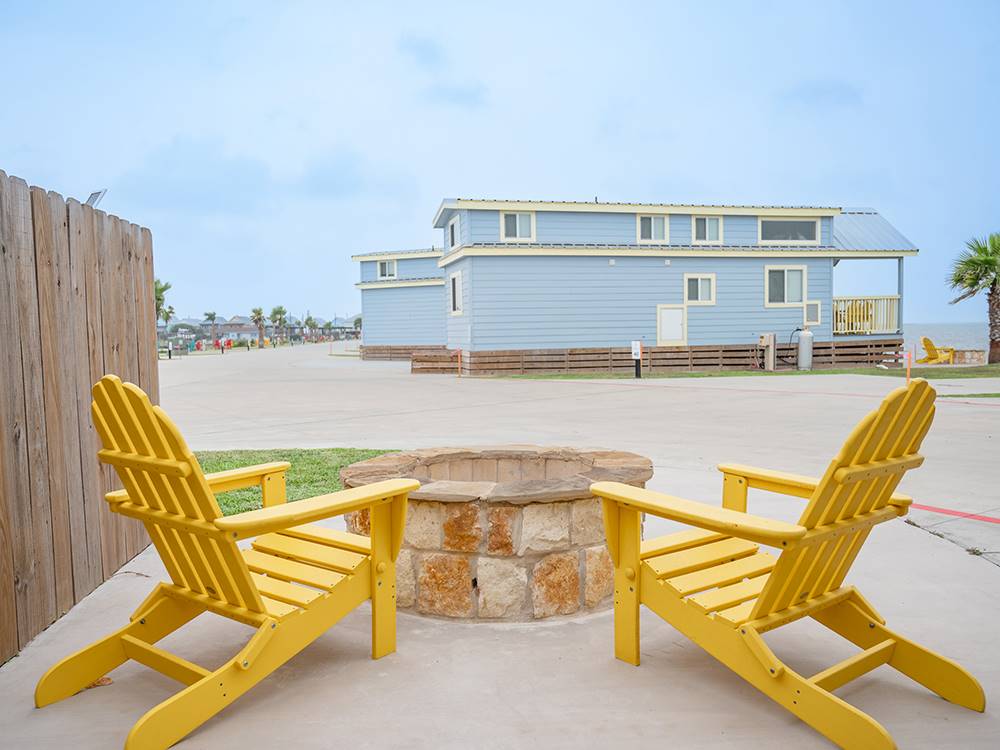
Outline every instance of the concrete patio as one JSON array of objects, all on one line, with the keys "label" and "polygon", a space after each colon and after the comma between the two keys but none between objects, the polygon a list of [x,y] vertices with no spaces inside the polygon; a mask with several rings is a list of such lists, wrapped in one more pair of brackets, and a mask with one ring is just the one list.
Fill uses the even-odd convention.
[{"label": "concrete patio", "polygon": [[[735,676],[656,617],[644,612],[641,668],[613,660],[610,612],[533,624],[460,624],[400,614],[398,654],[370,662],[368,609],[364,606],[179,746],[192,748],[353,746],[378,748],[657,747],[830,747],[826,740]],[[850,427],[899,381],[865,376],[606,381],[459,380],[448,376],[409,376],[406,363],[364,362],[328,356],[324,345],[171,361],[161,365],[162,401],[196,449],[340,446],[399,448],[525,441],[633,450],[652,457],[656,471],[649,487],[717,504],[722,481],[713,464],[729,460],[818,475]],[[976,675],[987,693],[987,714],[977,714],[947,703],[885,666],[837,692],[882,723],[902,748],[995,747],[1000,722],[989,702],[1000,690],[1000,654],[993,650],[1000,613],[1000,525],[914,510],[913,519],[947,538],[899,521],[882,525],[865,546],[849,578],[899,632],[962,663]],[[40,711],[32,707],[32,687],[54,661],[122,624],[163,572],[149,548],[0,669],[0,745],[12,747],[118,748],[137,717],[177,689],[175,683],[135,663],[113,672],[113,682]],[[998,402],[941,398],[936,423],[923,447],[928,461],[900,487],[918,502],[996,517],[1000,508],[995,486]],[[809,675],[850,654],[850,647],[812,622],[801,622],[767,636],[770,644],[797,671]],[[192,626],[163,641],[166,647],[209,668],[219,664],[242,645],[250,631],[205,614]],[[751,494],[751,512],[794,521],[802,507],[800,499]],[[941,394],[1000,391],[998,380],[935,381]],[[646,536],[667,532],[673,525],[651,519]]]}]

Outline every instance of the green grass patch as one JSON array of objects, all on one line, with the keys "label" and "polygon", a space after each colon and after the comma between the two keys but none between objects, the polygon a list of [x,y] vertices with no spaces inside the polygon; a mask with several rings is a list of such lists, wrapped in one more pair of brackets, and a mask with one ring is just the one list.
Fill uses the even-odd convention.
[{"label": "green grass patch", "polygon": [[[652,373],[643,372],[643,378],[659,379],[684,378],[755,377],[780,377],[834,375],[861,375],[900,378],[905,378],[906,373],[905,368],[887,368],[868,367],[866,368],[837,368],[806,371],[790,370],[769,371],[755,370],[686,371]],[[978,366],[960,367],[915,367],[911,369],[911,377],[931,380],[940,379],[964,379],[1000,377],[1000,364]],[[589,380],[602,379],[629,380],[634,378],[633,373],[551,373],[502,376],[494,376],[500,378],[528,379],[537,380]]]},{"label": "green grass patch", "polygon": [[970,393],[968,394],[938,394],[938,398],[1000,398],[1000,393]]},{"label": "green grass patch", "polygon": [[[203,470],[208,473],[275,461],[288,461],[292,464],[286,476],[287,496],[289,501],[304,499],[342,489],[339,474],[341,468],[353,463],[371,458],[392,451],[375,449],[329,448],[325,449],[280,449],[258,450],[202,451],[196,453]],[[217,494],[217,498],[222,512],[227,515],[261,508],[261,490],[255,487]]]}]

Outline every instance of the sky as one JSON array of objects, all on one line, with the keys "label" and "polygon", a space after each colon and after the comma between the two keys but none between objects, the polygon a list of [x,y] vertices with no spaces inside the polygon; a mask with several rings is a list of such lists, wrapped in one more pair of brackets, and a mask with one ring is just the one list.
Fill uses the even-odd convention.
[{"label": "sky", "polygon": [[[1000,2],[689,2],[321,3],[303,2],[0,2],[0,39],[5,72],[0,100],[0,170],[79,200],[107,187],[101,208],[152,229],[156,275],[174,286],[167,298],[180,316],[247,314],[251,307],[283,305],[293,314],[328,318],[360,311],[356,253],[441,245],[431,221],[442,199],[460,197],[682,203],[833,205],[876,208],[922,251],[906,263],[904,319],[912,323],[985,320],[984,299],[949,305],[948,267],[969,238],[1000,230],[1000,56],[996,52]],[[891,294],[896,292],[895,261],[852,261],[834,269],[835,294]]]}]

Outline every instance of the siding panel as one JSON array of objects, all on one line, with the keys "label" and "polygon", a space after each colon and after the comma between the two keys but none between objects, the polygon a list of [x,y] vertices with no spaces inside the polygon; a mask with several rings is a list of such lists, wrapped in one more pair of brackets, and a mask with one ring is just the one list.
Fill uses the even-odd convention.
[{"label": "siding panel", "polygon": [[[474,282],[471,271],[471,259],[466,258],[445,267],[445,284],[440,305],[444,316],[447,335],[447,345],[449,349],[458,349],[469,350],[472,345],[471,327],[475,305],[472,298],[472,291]],[[462,272],[462,301],[463,311],[461,315],[450,315],[450,295],[451,275],[456,272]],[[502,309],[496,317],[503,318]],[[505,261],[504,257],[496,260]]]},{"label": "siding panel", "polygon": [[423,286],[362,290],[362,343],[366,345],[415,345],[419,344],[438,345],[445,343],[445,328],[442,299],[443,286]]},{"label": "siding panel", "polygon": [[[656,305],[683,303],[683,273],[716,273],[717,290],[715,306],[689,306],[688,343],[692,345],[727,343],[755,343],[760,333],[775,332],[782,341],[804,322],[802,308],[764,308],[764,266],[775,262],[761,258],[673,258],[668,266],[662,258],[615,258],[615,265],[609,265],[609,257],[579,257],[567,258],[537,256],[512,258],[478,257],[466,259],[465,288],[466,300],[474,287],[476,302],[467,304],[465,317],[472,323],[472,350],[601,346],[623,346],[635,338],[652,345],[656,343]],[[822,301],[824,324],[813,329],[818,341],[831,338],[829,320],[831,264],[829,259],[795,259],[782,263],[808,266],[808,298]],[[450,331],[449,346],[455,345]]]},{"label": "siding panel", "polygon": [[[441,277],[441,269],[437,266],[438,258],[417,258],[413,259],[397,259],[397,279],[415,279]],[[360,261],[360,282],[377,281],[377,261]]]},{"label": "siding panel", "polygon": [[587,213],[547,211],[535,213],[536,229],[536,238],[539,243],[560,243],[575,244],[582,243],[605,244],[636,244],[636,215],[615,213]]},{"label": "siding panel", "polygon": [[724,241],[726,245],[756,245],[758,241],[758,216],[733,215],[724,217]]},{"label": "siding panel", "polygon": [[669,243],[675,245],[687,245],[691,244],[693,238],[692,225],[692,216],[688,214],[675,214],[670,215],[669,226]]}]

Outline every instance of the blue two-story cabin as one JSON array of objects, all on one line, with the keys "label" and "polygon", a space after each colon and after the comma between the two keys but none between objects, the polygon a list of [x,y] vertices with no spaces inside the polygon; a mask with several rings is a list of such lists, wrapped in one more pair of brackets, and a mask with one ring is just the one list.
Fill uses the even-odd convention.
[{"label": "blue two-story cabin", "polygon": [[[632,339],[659,346],[755,344],[764,332],[786,339],[798,328],[809,327],[818,342],[848,335],[891,337],[901,333],[902,259],[918,249],[873,209],[850,210],[832,207],[714,206],[448,199],[441,204],[433,224],[443,232],[444,253],[437,264],[444,270],[447,346],[470,351],[627,346]],[[898,259],[898,286],[896,295],[834,298],[832,281],[838,261],[849,258]]]},{"label": "blue two-story cabin", "polygon": [[382,358],[407,358],[413,350],[431,347],[443,347],[446,342],[446,318],[443,270],[437,265],[443,254],[441,250],[432,247],[424,249],[371,253],[352,256],[353,260],[360,262],[360,281],[356,286],[361,290],[362,304],[362,347]]}]

